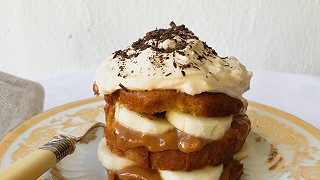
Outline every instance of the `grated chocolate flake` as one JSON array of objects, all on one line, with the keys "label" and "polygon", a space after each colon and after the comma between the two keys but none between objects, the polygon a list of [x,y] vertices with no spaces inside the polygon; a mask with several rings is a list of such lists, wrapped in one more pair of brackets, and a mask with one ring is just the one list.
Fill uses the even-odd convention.
[{"label": "grated chocolate flake", "polygon": [[[188,43],[187,40],[190,39],[194,39],[199,40],[199,38],[191,31],[183,25],[177,26],[174,22],[170,22],[170,27],[167,29],[156,29],[145,34],[144,38],[141,38],[136,41],[129,47],[123,50],[118,50],[113,53],[113,58],[117,58],[119,59],[118,63],[119,71],[118,77],[124,77],[128,76],[123,74],[126,68],[126,63],[133,63],[138,64],[137,60],[132,58],[137,57],[144,50],[148,48],[154,51],[153,55],[147,59],[152,65],[152,69],[159,68],[163,71],[163,67],[166,66],[166,60],[170,58],[170,57],[162,53],[172,53],[174,59],[177,53],[183,56],[186,56],[186,54],[183,50],[187,47],[193,48],[192,47],[193,42]],[[205,61],[207,56],[213,56],[218,54],[215,51],[204,42],[203,42],[205,50],[203,51],[204,55],[200,55],[196,52],[194,52],[198,55],[196,59],[200,61]],[[191,68],[200,69],[195,63],[181,64],[173,63],[174,68],[180,68],[182,75],[185,76],[185,73],[184,69]],[[173,47],[163,48],[158,45],[163,42],[167,40],[175,41],[175,46]],[[142,69],[140,69],[140,73],[142,73]],[[133,73],[133,71],[130,72]],[[170,73],[165,76],[170,74]]]},{"label": "grated chocolate flake", "polygon": [[198,55],[197,59],[201,61],[201,60],[205,59],[205,57],[201,55]]},{"label": "grated chocolate flake", "polygon": [[173,61],[173,64],[174,68],[177,68],[177,65],[175,61]]},{"label": "grated chocolate flake", "polygon": [[94,95],[99,96],[100,95],[98,86],[97,86],[96,82],[94,82],[93,87],[93,89]]},{"label": "grated chocolate flake", "polygon": [[129,89],[125,87],[125,86],[120,83],[119,86],[124,90],[127,92],[129,92]]},{"label": "grated chocolate flake", "polygon": [[[142,38],[132,44],[131,46],[134,50],[138,51],[142,51],[150,47],[153,51],[168,53],[173,52],[177,50],[181,50],[185,48],[187,45],[186,39],[199,39],[198,37],[194,35],[195,34],[183,25],[177,26],[176,26],[174,22],[171,22],[170,25],[171,27],[168,29],[157,29],[146,33],[145,37]],[[162,48],[158,48],[158,44],[163,42],[168,39],[172,40],[177,43],[175,48],[168,48],[164,49]],[[179,36],[181,37],[181,41],[176,41],[178,40],[174,39],[175,36]],[[154,43],[148,44],[149,40],[153,40]]]},{"label": "grated chocolate flake", "polygon": [[176,51],[177,53],[183,56],[185,56],[185,53],[182,51]]},{"label": "grated chocolate flake", "polygon": [[172,27],[175,27],[176,25],[172,20],[169,25]]},{"label": "grated chocolate flake", "polygon": [[186,64],[184,64],[180,66],[178,66],[182,69],[184,69],[192,67],[192,64],[190,63]]}]

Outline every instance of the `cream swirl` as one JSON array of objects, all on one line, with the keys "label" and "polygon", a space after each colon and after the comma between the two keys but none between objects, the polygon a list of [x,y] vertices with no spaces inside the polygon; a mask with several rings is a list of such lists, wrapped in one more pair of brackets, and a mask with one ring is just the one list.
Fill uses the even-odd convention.
[{"label": "cream swirl", "polygon": [[249,89],[252,72],[246,70],[246,68],[235,57],[219,57],[214,50],[201,41],[189,30],[183,26],[175,26],[175,24],[171,24],[171,28],[155,30],[148,33],[144,38],[139,40],[125,50],[116,52],[111,56],[106,59],[96,71],[96,84],[100,92],[104,94],[109,94],[121,88],[120,83],[129,90],[135,90],[174,89],[192,95],[198,94],[204,92],[222,92],[234,97],[241,98],[243,93]]}]

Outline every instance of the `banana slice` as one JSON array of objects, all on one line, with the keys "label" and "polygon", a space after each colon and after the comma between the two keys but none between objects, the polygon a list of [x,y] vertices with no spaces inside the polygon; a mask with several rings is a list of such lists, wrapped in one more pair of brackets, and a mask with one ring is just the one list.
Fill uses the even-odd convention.
[{"label": "banana slice", "polygon": [[102,139],[99,144],[98,149],[98,158],[102,165],[104,167],[109,170],[118,170],[128,166],[130,166],[136,164],[132,161],[125,158],[119,156],[111,152],[109,148],[107,147],[105,138],[102,138]]},{"label": "banana slice", "polygon": [[245,142],[242,147],[240,151],[235,154],[234,153],[233,159],[239,161],[243,160],[244,159],[248,156],[250,147],[249,144],[250,143]]},{"label": "banana slice", "polygon": [[137,113],[129,110],[117,103],[116,105],[115,114],[115,120],[117,121],[124,126],[125,126],[135,131],[137,131],[141,132],[145,134],[162,134],[174,128],[166,119],[156,118],[152,119],[152,120],[148,118],[147,117]]},{"label": "banana slice", "polygon": [[190,171],[189,172],[175,171],[165,171],[161,170],[159,171],[162,178],[162,179],[167,180],[210,180],[219,180],[223,170],[223,165],[213,167],[207,166],[202,169]]},{"label": "banana slice", "polygon": [[175,127],[180,130],[186,133],[194,136],[212,140],[216,140],[222,137],[225,133],[230,127],[232,120],[232,116],[224,117],[198,117],[190,114],[186,114],[174,111],[167,111],[166,113],[166,117],[169,122]]}]

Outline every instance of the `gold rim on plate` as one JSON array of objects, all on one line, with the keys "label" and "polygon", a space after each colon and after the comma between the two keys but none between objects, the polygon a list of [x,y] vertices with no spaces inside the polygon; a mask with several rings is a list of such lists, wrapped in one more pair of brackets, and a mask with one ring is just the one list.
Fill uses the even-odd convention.
[{"label": "gold rim on plate", "polygon": [[[90,98],[73,102],[63,105],[57,107],[46,111],[27,120],[20,125],[13,129],[9,132],[0,140],[1,144],[0,151],[0,159],[2,159],[9,146],[23,133],[28,129],[38,123],[49,117],[59,113],[66,110],[82,105],[88,104],[96,102],[103,100],[104,99],[100,97],[98,98]],[[297,117],[280,110],[273,108],[269,106],[254,102],[250,101],[249,102],[249,106],[257,108],[266,111],[283,118],[299,126],[308,132],[315,137],[320,140],[320,132],[318,129]]]},{"label": "gold rim on plate", "polygon": [[[263,151],[264,154],[254,152],[250,154],[258,154],[259,157],[248,158],[246,164],[248,172],[250,172],[249,176],[258,177],[261,175],[249,167],[257,167],[257,165],[251,163],[258,163],[252,159],[260,158],[260,166],[265,168],[271,172],[276,173],[281,176],[283,175],[295,179],[317,179],[320,175],[320,140],[320,131],[311,125],[296,117],[280,110],[254,102],[249,102],[249,107],[247,113],[251,120],[252,126],[252,132],[248,139],[252,146],[254,151]],[[34,150],[59,132],[68,132],[70,127],[76,127],[91,119],[99,118],[104,118],[104,112],[103,110],[104,102],[102,97],[98,98],[92,98],[81,100],[63,105],[49,110],[31,118],[9,132],[0,141],[0,155],[1,161],[10,150],[11,145],[15,145],[15,142],[23,137],[23,143],[19,143],[19,148],[15,150],[11,156],[12,163],[13,162],[23,157]],[[31,133],[28,137],[24,138],[23,134],[27,133],[29,129],[33,129]],[[45,137],[39,137],[38,134],[41,134]],[[45,124],[47,119],[49,124]],[[70,115],[68,112],[72,112]]]},{"label": "gold rim on plate", "polygon": [[59,113],[66,110],[83,105],[92,103],[97,102],[103,100],[102,96],[97,98],[90,98],[77,101],[68,103],[48,110],[33,117],[23,122],[23,123],[11,130],[4,136],[0,139],[1,146],[0,147],[0,159],[2,159],[5,153],[9,147],[20,135],[33,126],[44,120],[49,117]]}]

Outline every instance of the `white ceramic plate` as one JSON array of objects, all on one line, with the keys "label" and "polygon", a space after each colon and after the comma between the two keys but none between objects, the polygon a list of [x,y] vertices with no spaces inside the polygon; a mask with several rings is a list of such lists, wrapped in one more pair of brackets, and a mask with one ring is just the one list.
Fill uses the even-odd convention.
[{"label": "white ceramic plate", "polygon": [[[319,179],[320,175],[320,131],[301,120],[289,114],[267,106],[253,102],[249,102],[248,114],[252,123],[252,130],[248,138],[249,150],[249,155],[243,162],[245,167],[244,174],[241,179]],[[100,98],[93,98],[79,101],[64,105],[50,110],[36,116],[28,120],[10,132],[1,139],[0,144],[0,168],[4,168],[11,163],[23,157],[51,139],[55,134],[68,132],[84,123],[93,119],[104,121],[104,111],[103,113],[104,101]],[[100,164],[97,158],[97,147],[98,143],[102,137],[103,128],[99,128],[96,134],[98,136],[87,144],[79,144],[75,152],[63,160],[53,169],[51,173],[47,173],[39,179],[92,179],[96,180],[103,179],[107,179],[106,173]]]}]

